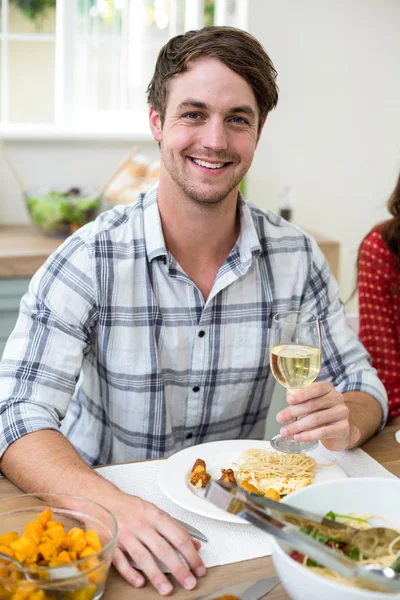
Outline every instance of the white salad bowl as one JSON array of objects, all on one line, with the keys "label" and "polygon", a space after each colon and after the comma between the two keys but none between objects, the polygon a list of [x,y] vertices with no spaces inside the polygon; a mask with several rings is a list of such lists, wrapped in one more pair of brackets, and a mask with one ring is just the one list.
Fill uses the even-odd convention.
[{"label": "white salad bowl", "polygon": [[[377,478],[358,478],[330,481],[303,488],[282,499],[284,503],[322,515],[330,511],[341,514],[345,514],[350,512],[362,514],[373,514],[383,518],[388,521],[387,526],[393,526],[400,529],[400,480],[395,478]],[[292,559],[289,555],[291,551],[296,549],[272,537],[271,539],[273,548],[272,559],[278,575],[289,596],[294,600],[400,600],[400,594],[387,593],[372,591],[346,585],[319,575],[313,571]],[[377,525],[386,525],[375,521]]]}]

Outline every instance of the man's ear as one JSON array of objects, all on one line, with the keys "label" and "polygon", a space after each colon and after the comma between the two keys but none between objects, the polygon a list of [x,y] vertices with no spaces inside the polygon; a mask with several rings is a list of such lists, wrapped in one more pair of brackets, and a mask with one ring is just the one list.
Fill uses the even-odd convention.
[{"label": "man's ear", "polygon": [[262,122],[260,128],[260,129],[257,135],[257,146],[260,139],[265,123],[267,119],[267,117],[265,117]]},{"label": "man's ear", "polygon": [[149,121],[150,127],[154,140],[160,143],[162,140],[162,127],[160,114],[153,108],[155,107],[150,106],[149,115]]}]

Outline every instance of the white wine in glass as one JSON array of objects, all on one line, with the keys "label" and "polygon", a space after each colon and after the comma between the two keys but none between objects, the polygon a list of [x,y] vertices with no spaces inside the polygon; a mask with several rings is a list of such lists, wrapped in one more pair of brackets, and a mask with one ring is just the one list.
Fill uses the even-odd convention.
[{"label": "white wine in glass", "polygon": [[[303,389],[313,382],[319,374],[321,363],[321,345],[320,328],[318,318],[311,313],[293,311],[276,314],[273,318],[270,335],[270,366],[275,379],[289,391]],[[271,441],[271,446],[275,449],[285,453],[301,453],[315,449],[318,445],[318,441],[304,442],[297,441],[290,437],[285,438],[278,434]]]}]

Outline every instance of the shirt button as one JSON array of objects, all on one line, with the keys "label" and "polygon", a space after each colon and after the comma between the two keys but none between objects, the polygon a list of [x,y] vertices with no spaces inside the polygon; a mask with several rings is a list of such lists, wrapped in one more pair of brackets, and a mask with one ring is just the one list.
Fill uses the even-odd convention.
[{"label": "shirt button", "polygon": [[199,386],[194,386],[192,389],[193,392],[199,392],[200,388]]},{"label": "shirt button", "polygon": [[199,337],[201,338],[205,336],[205,331],[201,330],[198,334]]},{"label": "shirt button", "polygon": [[185,438],[188,440],[193,438],[193,434],[194,433],[190,432],[186,434]]}]

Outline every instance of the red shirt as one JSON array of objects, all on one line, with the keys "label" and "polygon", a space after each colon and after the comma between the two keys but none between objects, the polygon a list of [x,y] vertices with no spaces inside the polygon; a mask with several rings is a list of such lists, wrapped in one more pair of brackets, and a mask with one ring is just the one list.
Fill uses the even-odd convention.
[{"label": "red shirt", "polygon": [[389,403],[389,419],[400,416],[400,292],[396,292],[396,288],[400,289],[400,271],[396,264],[396,260],[384,243],[379,231],[374,231],[368,235],[362,244],[360,253],[358,295],[360,323],[359,336],[365,347],[371,356],[373,366],[377,369],[379,377],[387,390]]}]

